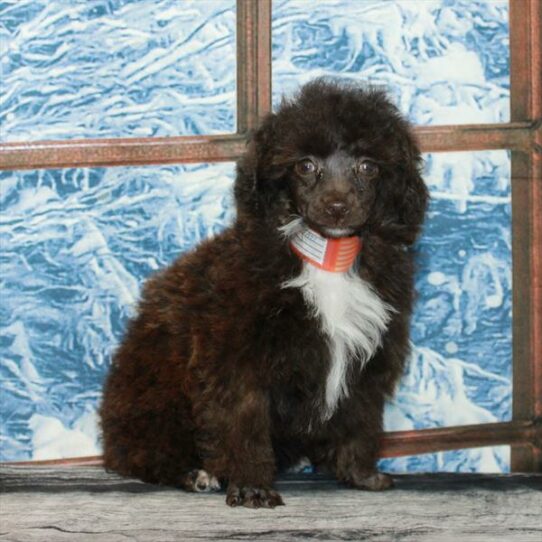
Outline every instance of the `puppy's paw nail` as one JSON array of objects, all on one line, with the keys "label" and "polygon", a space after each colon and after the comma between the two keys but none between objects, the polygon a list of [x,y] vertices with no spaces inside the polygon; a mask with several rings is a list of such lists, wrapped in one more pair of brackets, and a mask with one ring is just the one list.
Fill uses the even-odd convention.
[{"label": "puppy's paw nail", "polygon": [[242,499],[240,495],[238,494],[232,494],[228,493],[226,497],[226,504],[232,507],[236,507],[242,504]]},{"label": "puppy's paw nail", "polygon": [[230,506],[243,506],[249,508],[273,508],[277,506],[284,505],[282,498],[278,492],[272,489],[255,487],[244,487],[230,486],[226,499],[226,503]]}]

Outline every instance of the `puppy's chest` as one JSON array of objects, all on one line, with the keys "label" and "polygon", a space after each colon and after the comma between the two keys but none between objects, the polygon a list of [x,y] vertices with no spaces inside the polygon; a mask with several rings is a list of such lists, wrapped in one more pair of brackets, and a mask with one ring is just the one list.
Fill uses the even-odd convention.
[{"label": "puppy's chest", "polygon": [[369,362],[380,345],[388,325],[392,308],[384,302],[368,283],[354,273],[332,273],[318,269],[310,264],[304,264],[302,274],[284,284],[284,288],[298,288],[302,294],[306,308],[318,323],[321,333],[327,344],[327,356],[324,380],[322,384],[324,398],[320,406],[322,419],[327,419],[331,417],[341,399],[349,395],[348,376],[352,363],[357,363],[359,372]]}]

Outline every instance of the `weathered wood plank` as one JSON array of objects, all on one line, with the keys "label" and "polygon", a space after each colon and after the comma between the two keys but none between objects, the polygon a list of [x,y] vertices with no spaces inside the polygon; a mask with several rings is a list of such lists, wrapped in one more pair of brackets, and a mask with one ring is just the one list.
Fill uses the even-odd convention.
[{"label": "weathered wood plank", "polygon": [[152,542],[220,540],[275,541],[284,542],[309,539],[324,540],[412,541],[459,541],[525,542],[542,540],[542,475],[404,475],[396,478],[396,490],[377,494],[342,488],[334,481],[318,476],[281,478],[276,484],[287,506],[271,510],[230,509],[224,503],[224,494],[192,494],[121,478],[94,467],[43,468],[31,467],[1,467],[0,472],[1,487],[0,504],[0,540],[16,542],[66,542],[90,540],[100,542],[134,541]]}]

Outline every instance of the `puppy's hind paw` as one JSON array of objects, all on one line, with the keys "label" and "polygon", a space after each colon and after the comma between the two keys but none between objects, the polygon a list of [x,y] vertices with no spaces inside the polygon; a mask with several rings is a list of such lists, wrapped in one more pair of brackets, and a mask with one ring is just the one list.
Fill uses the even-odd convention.
[{"label": "puppy's hind paw", "polygon": [[373,491],[382,491],[393,487],[394,483],[392,477],[387,474],[378,472],[372,472],[365,475],[355,475],[346,481],[347,484],[357,489]]},{"label": "puppy's hind paw", "polygon": [[243,506],[249,508],[273,508],[277,506],[284,505],[282,498],[278,492],[269,488],[249,487],[248,486],[240,487],[234,484],[230,484],[227,491],[226,503],[231,507]]},{"label": "puppy's hind paw", "polygon": [[186,474],[183,480],[182,485],[185,490],[193,492],[210,492],[219,491],[221,487],[220,483],[216,477],[208,474],[204,469],[193,469]]}]

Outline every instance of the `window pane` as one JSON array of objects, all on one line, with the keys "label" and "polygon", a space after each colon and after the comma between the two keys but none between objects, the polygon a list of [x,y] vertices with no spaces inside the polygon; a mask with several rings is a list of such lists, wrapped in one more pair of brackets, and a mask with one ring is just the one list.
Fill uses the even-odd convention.
[{"label": "window pane", "polygon": [[[95,412],[112,351],[119,342],[144,278],[202,239],[221,230],[233,220],[231,193],[233,164],[62,170],[31,172],[5,172],[0,175],[2,203],[0,235],[3,250],[0,319],[0,375],[2,379],[1,448],[4,460],[98,454]],[[425,233],[419,245],[418,300],[412,326],[413,357],[396,397],[386,410],[386,429],[395,430],[510,420],[511,410],[511,267],[509,155],[505,151],[427,154],[427,176],[433,197]],[[455,455],[451,452],[412,464],[412,468],[431,465],[447,470],[465,468],[482,471],[492,462],[507,467],[507,455]],[[387,459],[386,468],[401,470],[404,461]]]},{"label": "window pane", "polygon": [[[388,430],[399,430],[506,421],[511,420],[512,368],[512,283],[510,161],[508,151],[489,151],[485,152],[431,154],[426,156],[426,177],[431,189],[432,200],[425,230],[419,245],[418,296],[412,326],[413,353],[409,367],[394,399],[388,406],[385,425]],[[468,458],[469,468],[482,468],[483,464],[475,464],[475,458],[482,460],[482,456],[475,455]]]},{"label": "window pane", "polygon": [[301,0],[274,1],[273,23],[273,97],[276,104],[282,93],[292,93],[299,84],[317,76],[330,75],[384,86],[395,98],[402,111],[416,124],[446,124],[508,122],[510,117],[509,90],[510,83],[509,63],[508,0],[389,0],[385,2],[378,0],[323,0],[316,2]]},{"label": "window pane", "polygon": [[2,73],[0,122],[2,141],[104,137],[166,136],[233,132],[235,128],[235,0],[161,0],[108,0],[97,2],[74,0],[55,2],[48,0],[20,0],[0,3],[0,38],[3,44],[0,62]]},{"label": "window pane", "polygon": [[112,353],[123,333],[126,319],[132,312],[143,280],[154,271],[163,267],[181,252],[220,230],[232,219],[231,191],[233,164],[187,166],[57,170],[32,172],[5,172],[0,176],[2,201],[0,240],[2,248],[2,282],[0,286],[0,375],[2,383],[0,460],[91,455],[99,452],[95,412],[101,393],[101,387]]}]

